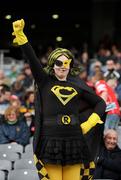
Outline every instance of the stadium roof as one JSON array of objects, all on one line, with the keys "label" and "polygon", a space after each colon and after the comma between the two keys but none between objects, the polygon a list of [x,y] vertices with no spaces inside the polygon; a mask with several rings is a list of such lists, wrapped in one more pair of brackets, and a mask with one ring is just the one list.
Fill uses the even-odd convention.
[{"label": "stadium roof", "polygon": [[[18,19],[24,18],[26,23],[25,30],[27,35],[30,40],[34,45],[45,44],[65,43],[65,45],[71,44],[74,45],[80,45],[85,42],[91,43],[92,23],[92,19],[93,3],[103,2],[107,3],[119,1],[117,0],[95,0],[73,1],[66,1],[44,0],[32,0],[32,2],[25,0],[2,0],[0,3],[0,48],[6,48],[11,46],[12,38],[11,34],[12,32],[12,22]],[[57,17],[58,14],[58,19]]]}]

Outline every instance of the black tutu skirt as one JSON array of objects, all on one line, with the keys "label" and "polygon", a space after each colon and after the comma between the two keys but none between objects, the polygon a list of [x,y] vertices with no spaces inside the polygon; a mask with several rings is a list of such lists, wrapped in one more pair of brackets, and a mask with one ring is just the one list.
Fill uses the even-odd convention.
[{"label": "black tutu skirt", "polygon": [[41,157],[39,157],[43,162],[44,163],[54,164],[65,165],[71,165],[79,163],[83,163],[86,164],[89,162],[90,162],[90,155],[87,144],[86,143],[83,136],[79,137],[55,137],[57,138],[51,137],[43,137],[42,136],[40,145],[41,145],[39,156]]}]

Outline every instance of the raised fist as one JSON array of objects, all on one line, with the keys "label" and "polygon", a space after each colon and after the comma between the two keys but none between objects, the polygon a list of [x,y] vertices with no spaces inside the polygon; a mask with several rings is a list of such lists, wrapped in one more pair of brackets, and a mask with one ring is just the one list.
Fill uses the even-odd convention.
[{"label": "raised fist", "polygon": [[28,42],[28,40],[26,36],[23,31],[25,24],[25,23],[23,19],[15,21],[12,23],[13,27],[13,31],[12,35],[16,37],[13,39],[13,44],[22,45]]},{"label": "raised fist", "polygon": [[23,31],[25,24],[24,19],[22,19],[20,20],[14,21],[13,24],[13,29],[14,33],[18,32]]}]

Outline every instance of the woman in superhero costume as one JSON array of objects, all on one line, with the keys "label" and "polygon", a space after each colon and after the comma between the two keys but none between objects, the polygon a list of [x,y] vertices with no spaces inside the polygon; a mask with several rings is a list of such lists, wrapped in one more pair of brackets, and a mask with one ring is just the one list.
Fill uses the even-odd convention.
[{"label": "woman in superhero costume", "polygon": [[95,154],[98,146],[93,144],[96,143],[96,138],[95,139],[95,143],[93,138],[99,136],[94,136],[94,129],[100,128],[103,124],[102,118],[105,113],[106,106],[104,100],[96,95],[86,84],[77,77],[73,75],[73,63],[74,59],[72,54],[69,50],[62,48],[57,48],[49,55],[48,60],[48,65],[44,70],[34,52],[34,51],[29,43],[27,38],[23,31],[25,23],[23,19],[13,22],[13,34],[15,37],[12,43],[17,43],[22,49],[22,50],[27,57],[29,61],[30,67],[37,86],[37,99],[35,105],[36,120],[35,125],[35,131],[33,144],[34,154],[34,158],[40,180],[80,180],[80,170],[83,164],[85,165],[94,160]]}]

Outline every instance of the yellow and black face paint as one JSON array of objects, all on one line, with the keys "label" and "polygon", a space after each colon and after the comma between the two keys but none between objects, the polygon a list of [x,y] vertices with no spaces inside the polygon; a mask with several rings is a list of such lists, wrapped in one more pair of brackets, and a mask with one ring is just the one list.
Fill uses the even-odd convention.
[{"label": "yellow and black face paint", "polygon": [[57,60],[56,59],[54,64],[59,67],[61,67],[68,68],[72,60],[70,59],[68,59],[63,61]]},{"label": "yellow and black face paint", "polygon": [[68,58],[66,59],[71,59],[73,61],[74,58],[72,53],[70,53],[72,52],[68,50],[63,48],[57,48],[51,52],[48,58],[48,66],[52,66],[51,67],[53,66],[55,62],[58,58],[59,57],[62,55],[64,55]]}]

